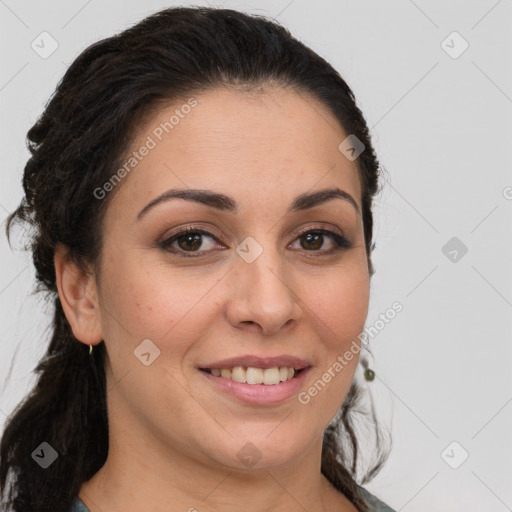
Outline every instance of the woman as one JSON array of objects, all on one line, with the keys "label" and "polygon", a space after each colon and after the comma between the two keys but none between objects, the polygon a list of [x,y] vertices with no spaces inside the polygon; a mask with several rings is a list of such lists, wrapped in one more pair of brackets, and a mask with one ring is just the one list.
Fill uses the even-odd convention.
[{"label": "woman", "polygon": [[[0,483],[6,510],[66,512],[204,510],[348,511],[391,510],[356,482],[360,449],[352,416],[362,392],[355,376],[368,307],[372,241],[372,198],[377,193],[379,168],[366,124],[349,87],[329,64],[272,21],[231,10],[203,8],[172,8],[154,14],[126,31],[88,47],[71,65],[44,112],[28,134],[31,155],[24,173],[25,198],[7,223],[28,222],[35,228],[32,249],[39,283],[55,302],[53,335],[45,358],[38,364],[38,385],[8,420],[1,443]],[[363,484],[378,472],[386,457],[386,447],[380,447],[376,463],[364,473]]]}]

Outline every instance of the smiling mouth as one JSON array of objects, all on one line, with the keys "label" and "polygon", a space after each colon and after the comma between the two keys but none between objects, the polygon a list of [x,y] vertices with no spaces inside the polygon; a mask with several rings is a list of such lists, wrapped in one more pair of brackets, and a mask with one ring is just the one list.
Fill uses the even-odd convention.
[{"label": "smiling mouth", "polygon": [[201,371],[208,373],[216,377],[231,380],[239,383],[243,383],[255,385],[266,385],[270,386],[279,384],[295,378],[305,369],[298,369],[291,367],[282,366],[282,367],[263,368],[239,366],[231,368],[221,369],[215,368],[211,369],[207,368],[200,368]]}]

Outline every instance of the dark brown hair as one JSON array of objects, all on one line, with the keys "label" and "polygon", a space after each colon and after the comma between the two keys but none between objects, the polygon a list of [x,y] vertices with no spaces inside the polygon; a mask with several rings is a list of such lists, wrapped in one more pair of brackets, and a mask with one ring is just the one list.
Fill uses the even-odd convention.
[{"label": "dark brown hair", "polygon": [[[34,388],[8,419],[0,445],[0,489],[2,493],[2,509],[18,512],[68,512],[83,482],[91,478],[105,462],[109,446],[104,363],[105,343],[98,345],[90,357],[87,347],[76,339],[64,314],[56,289],[54,255],[57,243],[66,246],[77,263],[96,263],[100,254],[103,214],[114,191],[100,202],[93,192],[108,181],[129,147],[137,124],[161,102],[169,101],[220,86],[240,86],[249,90],[267,84],[275,84],[311,95],[329,108],[348,134],[354,134],[366,147],[357,159],[362,188],[362,210],[366,248],[371,274],[372,228],[372,200],[378,190],[379,167],[366,123],[350,88],[333,67],[273,20],[228,9],[174,7],[155,13],[127,30],[89,46],[73,62],[58,85],[44,111],[26,136],[31,155],[24,169],[23,184],[25,195],[20,205],[7,220],[8,236],[16,222],[28,223],[32,230],[30,242],[39,290],[45,291],[54,305],[53,331],[47,352],[36,368],[38,379]],[[362,511],[368,510],[358,492],[356,467],[360,450],[355,432],[353,411],[362,391],[354,381],[334,424],[325,431],[322,458],[322,474]],[[60,455],[50,467],[43,469],[32,460],[31,454],[42,441],[48,442]],[[377,458],[361,480],[364,484],[380,469],[387,455],[378,442]],[[378,433],[378,422],[373,414],[372,421]]]}]

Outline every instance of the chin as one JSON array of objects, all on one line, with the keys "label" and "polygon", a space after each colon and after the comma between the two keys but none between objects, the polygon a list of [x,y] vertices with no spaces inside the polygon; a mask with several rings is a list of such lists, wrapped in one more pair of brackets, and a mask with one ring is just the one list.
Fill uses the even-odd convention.
[{"label": "chin", "polygon": [[[215,443],[215,452],[210,454],[210,459],[215,461],[233,470],[256,469],[268,469],[282,467],[292,464],[304,456],[312,442],[297,437],[297,429],[295,432],[285,431],[278,433],[280,427],[275,424],[272,428],[259,426],[258,434],[230,438],[226,444]],[[225,429],[230,432],[229,428]]]}]

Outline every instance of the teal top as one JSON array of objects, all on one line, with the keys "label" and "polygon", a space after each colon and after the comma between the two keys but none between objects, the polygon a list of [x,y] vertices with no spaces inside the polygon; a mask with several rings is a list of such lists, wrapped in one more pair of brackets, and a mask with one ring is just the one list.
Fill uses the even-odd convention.
[{"label": "teal top", "polygon": [[[359,487],[360,492],[364,500],[372,512],[397,512],[391,508],[381,501],[379,499],[362,487]],[[83,502],[77,496],[70,512],[90,512]]]}]

